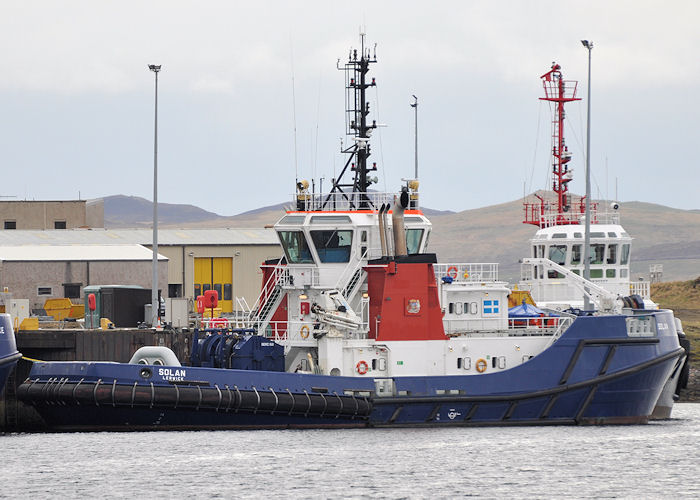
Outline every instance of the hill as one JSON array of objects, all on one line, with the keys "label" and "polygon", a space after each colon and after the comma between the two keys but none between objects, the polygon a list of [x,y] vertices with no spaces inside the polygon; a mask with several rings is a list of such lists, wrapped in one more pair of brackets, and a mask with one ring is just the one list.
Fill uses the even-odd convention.
[{"label": "hill", "polygon": [[691,367],[690,378],[687,391],[681,394],[683,400],[700,400],[700,277],[692,280],[684,281],[657,283],[653,284],[651,290],[652,299],[656,301],[660,307],[673,309],[676,316],[681,319],[684,331],[691,343],[690,363]]},{"label": "hill", "polygon": [[[529,254],[529,239],[535,232],[535,226],[522,224],[523,213],[522,200],[515,200],[510,202],[456,213],[423,208],[424,212],[430,217],[434,227],[430,242],[430,249],[438,254],[440,261],[471,262],[499,262],[502,279],[513,281],[519,278],[519,259]],[[654,204],[634,201],[623,204],[621,210],[622,223],[629,234],[634,237],[632,261],[632,277],[648,276],[649,264],[664,264],[664,280],[683,280],[695,277],[700,266],[700,210],[681,210]],[[159,220],[162,228],[197,227],[204,228],[227,227],[261,227],[274,223],[283,215],[285,204],[281,203],[245,212],[234,216],[224,217],[191,205],[159,204]],[[123,196],[105,197],[105,226],[109,228],[150,227],[152,215],[152,203],[142,198]]]}]

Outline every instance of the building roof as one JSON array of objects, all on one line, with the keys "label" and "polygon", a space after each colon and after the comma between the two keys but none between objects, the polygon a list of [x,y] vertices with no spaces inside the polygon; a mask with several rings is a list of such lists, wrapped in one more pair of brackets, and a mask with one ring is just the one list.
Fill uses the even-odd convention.
[{"label": "building roof", "polygon": [[[0,246],[0,261],[111,261],[151,261],[153,254],[150,249],[136,244],[90,245],[80,244],[74,245],[26,245]],[[167,261],[167,258],[159,254],[158,261]]]},{"label": "building roof", "polygon": [[[93,245],[133,244],[150,246],[152,242],[152,230],[148,229],[69,229],[65,230],[0,230],[0,246],[31,245],[74,245],[78,244]],[[158,244],[164,246],[201,245],[279,245],[274,229],[255,229],[163,229],[158,231]]]}]

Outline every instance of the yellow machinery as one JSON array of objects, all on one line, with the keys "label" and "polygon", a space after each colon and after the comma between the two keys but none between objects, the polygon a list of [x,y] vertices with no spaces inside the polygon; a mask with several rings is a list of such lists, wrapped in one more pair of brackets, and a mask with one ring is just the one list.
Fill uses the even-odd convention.
[{"label": "yellow machinery", "polygon": [[66,298],[54,298],[45,300],[44,309],[48,316],[52,316],[57,321],[61,321],[67,318],[82,318],[84,315],[84,309],[82,304],[72,304],[70,299]]}]

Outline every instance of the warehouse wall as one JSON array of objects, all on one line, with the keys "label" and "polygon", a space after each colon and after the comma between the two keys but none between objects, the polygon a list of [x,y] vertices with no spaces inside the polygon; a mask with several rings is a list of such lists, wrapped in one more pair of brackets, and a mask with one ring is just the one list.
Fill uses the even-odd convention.
[{"label": "warehouse wall", "polygon": [[4,230],[6,222],[14,221],[17,229],[47,229],[54,230],[56,221],[65,221],[66,229],[70,229],[82,227],[104,227],[104,214],[103,205],[91,204],[88,211],[87,201],[82,200],[73,200],[69,201],[0,201],[0,212],[2,216],[0,223],[0,230]]},{"label": "warehouse wall", "polygon": [[[0,264],[0,286],[9,288],[15,299],[29,299],[31,309],[41,309],[46,299],[64,297],[64,283],[81,283],[81,299],[72,299],[74,303],[82,302],[82,287],[89,285],[136,285],[151,289],[152,281],[152,261],[95,261],[91,262],[79,261],[47,261],[39,262],[5,261]],[[159,285],[164,297],[168,297],[168,261],[159,260]],[[52,293],[48,295],[39,295],[37,289],[41,288],[51,288]]]}]

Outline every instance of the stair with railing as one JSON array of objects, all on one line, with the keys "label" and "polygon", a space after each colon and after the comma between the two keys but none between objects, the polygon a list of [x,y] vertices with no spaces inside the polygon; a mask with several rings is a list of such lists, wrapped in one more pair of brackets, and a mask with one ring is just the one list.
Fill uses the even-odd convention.
[{"label": "stair with railing", "polygon": [[286,281],[288,274],[286,267],[277,265],[274,270],[263,287],[254,307],[248,314],[247,327],[256,329],[259,333],[264,332],[270,321],[285,295],[283,291],[282,286]]}]

